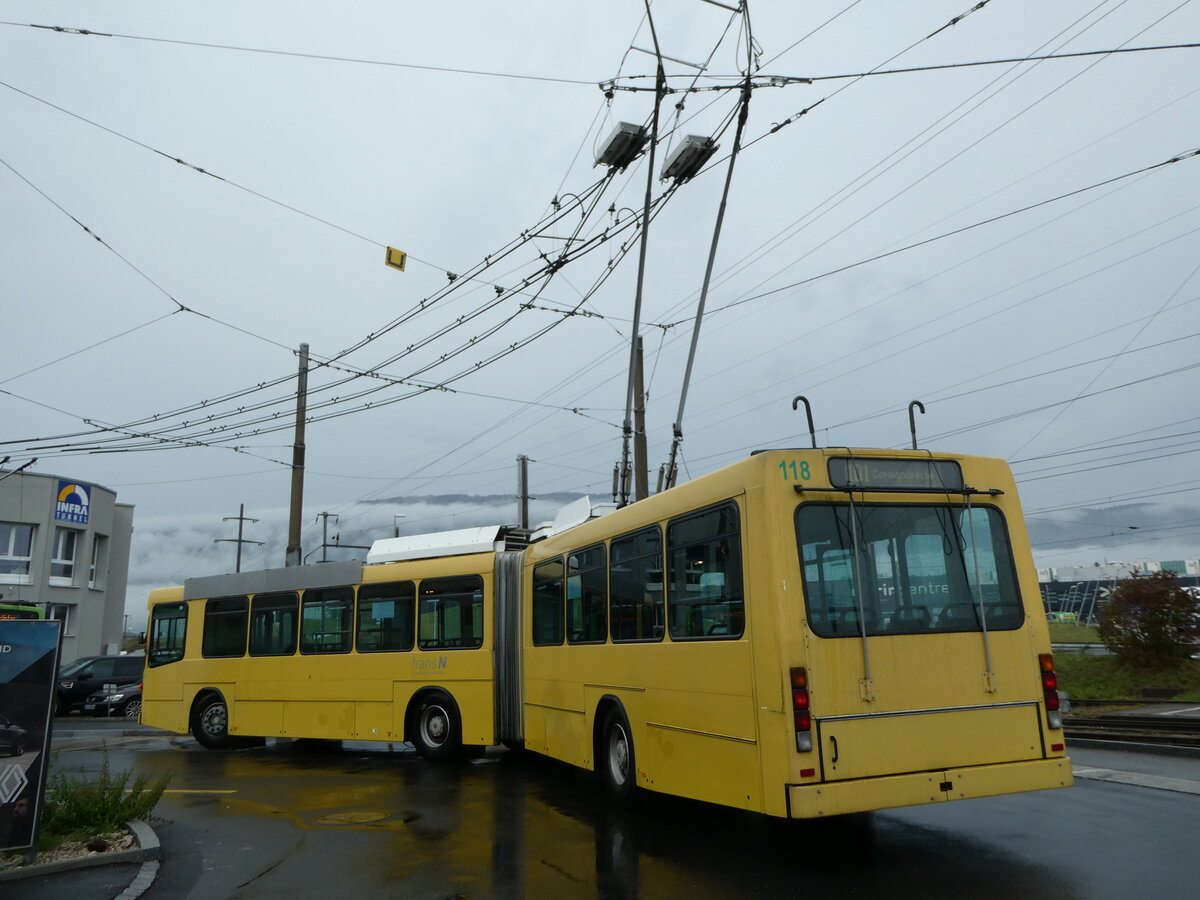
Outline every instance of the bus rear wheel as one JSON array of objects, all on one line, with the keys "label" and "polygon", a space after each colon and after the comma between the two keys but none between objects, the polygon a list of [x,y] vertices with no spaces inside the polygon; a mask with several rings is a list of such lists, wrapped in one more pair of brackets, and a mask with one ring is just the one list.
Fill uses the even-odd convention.
[{"label": "bus rear wheel", "polygon": [[462,750],[461,723],[454,701],[443,691],[434,691],[423,696],[417,705],[412,719],[411,740],[420,755],[427,760],[436,761],[448,760],[459,756]]},{"label": "bus rear wheel", "polygon": [[228,732],[228,709],[223,697],[216,695],[210,695],[198,704],[193,715],[192,728],[193,734],[198,743],[209,749],[220,749],[230,746],[230,738]]},{"label": "bus rear wheel", "polygon": [[620,709],[614,707],[607,714],[601,736],[599,765],[600,775],[610,799],[619,805],[628,807],[633,804],[636,787],[636,773],[633,741],[627,719]]}]

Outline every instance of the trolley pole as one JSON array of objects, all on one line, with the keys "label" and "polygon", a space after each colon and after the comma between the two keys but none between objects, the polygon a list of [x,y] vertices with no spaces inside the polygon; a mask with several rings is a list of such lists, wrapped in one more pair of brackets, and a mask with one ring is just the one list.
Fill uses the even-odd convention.
[{"label": "trolley pole", "polygon": [[285,566],[297,566],[302,564],[300,543],[305,449],[305,427],[307,384],[307,372],[309,356],[309,344],[301,343],[299,350],[299,365],[297,395],[297,408],[293,452],[288,542],[285,558]]}]

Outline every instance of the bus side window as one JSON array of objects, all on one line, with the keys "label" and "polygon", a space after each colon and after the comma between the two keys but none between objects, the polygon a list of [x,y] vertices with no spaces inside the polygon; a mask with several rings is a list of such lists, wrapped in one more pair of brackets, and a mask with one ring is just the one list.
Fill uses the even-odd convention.
[{"label": "bus side window", "polygon": [[744,611],[738,514],[735,504],[726,503],[716,507],[673,520],[667,530],[668,588],[668,616],[672,640],[704,638],[721,639],[740,637],[744,631]]},{"label": "bus side window", "polygon": [[408,651],[413,648],[415,615],[415,586],[413,582],[398,582],[360,586],[358,593],[357,649],[361,652],[397,651]]},{"label": "bus side window", "polygon": [[483,634],[483,584],[481,576],[474,575],[423,580],[419,585],[418,644],[421,649],[471,649],[481,647]]},{"label": "bus side window", "polygon": [[147,660],[149,666],[154,667],[174,662],[183,658],[185,651],[187,607],[185,602],[155,605],[152,613],[149,634]]},{"label": "bus side window", "polygon": [[205,602],[202,644],[202,656],[207,658],[218,657],[242,657],[246,651],[248,611],[248,597],[242,596],[210,599]]},{"label": "bus side window", "polygon": [[610,617],[612,640],[617,641],[657,641],[663,638],[663,625],[662,542],[660,528],[656,525],[613,540],[611,544],[610,577]]},{"label": "bus side window", "polygon": [[348,587],[305,590],[301,608],[301,654],[345,653],[350,651],[352,642],[352,625],[354,602],[353,590]]},{"label": "bus side window", "polygon": [[604,545],[600,544],[568,555],[567,604],[567,636],[570,643],[602,643],[607,639],[608,627],[607,618],[608,596]]},{"label": "bus side window", "polygon": [[249,650],[251,656],[270,656],[291,655],[296,651],[297,629],[298,596],[296,592],[285,592],[274,594],[258,594],[252,599],[251,612]]},{"label": "bus side window", "polygon": [[533,568],[532,614],[531,619],[533,645],[557,645],[562,643],[564,634],[563,603],[563,559],[559,557],[538,564]]}]

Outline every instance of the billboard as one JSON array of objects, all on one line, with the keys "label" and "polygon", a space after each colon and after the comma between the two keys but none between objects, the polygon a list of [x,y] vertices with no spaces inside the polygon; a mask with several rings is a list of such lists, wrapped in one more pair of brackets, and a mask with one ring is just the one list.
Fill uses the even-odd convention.
[{"label": "billboard", "polygon": [[60,637],[60,622],[53,620],[0,620],[0,850],[32,847],[35,839],[46,775]]}]

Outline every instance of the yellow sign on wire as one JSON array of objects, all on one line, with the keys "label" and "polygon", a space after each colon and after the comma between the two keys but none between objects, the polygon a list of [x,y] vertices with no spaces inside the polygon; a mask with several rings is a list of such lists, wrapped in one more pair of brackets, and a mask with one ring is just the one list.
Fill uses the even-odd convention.
[{"label": "yellow sign on wire", "polygon": [[404,272],[408,253],[389,246],[386,249],[385,263],[389,266]]}]

